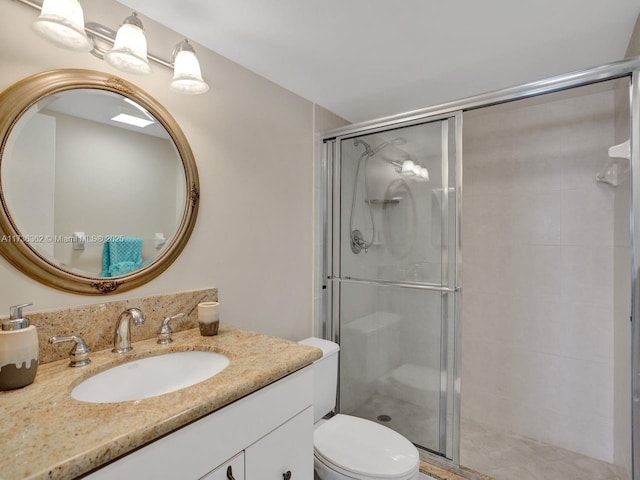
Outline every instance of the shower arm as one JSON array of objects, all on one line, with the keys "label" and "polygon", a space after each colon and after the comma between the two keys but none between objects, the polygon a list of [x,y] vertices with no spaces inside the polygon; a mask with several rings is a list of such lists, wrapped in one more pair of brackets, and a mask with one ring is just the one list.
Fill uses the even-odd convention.
[{"label": "shower arm", "polygon": [[[390,145],[395,144],[393,141],[386,141],[372,148],[368,143],[364,141],[359,139],[354,139],[354,146],[357,146],[361,144],[365,146],[365,150],[364,154],[368,155],[369,157],[373,156],[386,147]],[[402,162],[397,160],[393,160],[383,157],[379,157],[384,161],[390,164],[399,171],[402,167]]]}]

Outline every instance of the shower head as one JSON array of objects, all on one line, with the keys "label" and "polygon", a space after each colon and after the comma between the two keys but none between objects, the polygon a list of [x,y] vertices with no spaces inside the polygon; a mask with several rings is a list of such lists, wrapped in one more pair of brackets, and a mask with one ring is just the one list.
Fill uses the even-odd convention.
[{"label": "shower head", "polygon": [[361,144],[364,145],[365,149],[364,155],[370,156],[374,154],[372,149],[370,145],[366,142],[357,138],[354,141],[354,146],[356,147]]}]

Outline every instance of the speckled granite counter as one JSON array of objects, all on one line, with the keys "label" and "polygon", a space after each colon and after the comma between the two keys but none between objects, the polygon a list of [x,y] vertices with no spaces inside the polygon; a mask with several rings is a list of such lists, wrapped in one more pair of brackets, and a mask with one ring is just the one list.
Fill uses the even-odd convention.
[{"label": "speckled granite counter", "polygon": [[[221,324],[219,336],[201,337],[197,328],[173,334],[174,344],[157,346],[155,338],[135,343],[133,351],[122,356],[106,350],[91,353],[92,362],[88,367],[69,368],[66,360],[40,365],[34,384],[25,388],[9,392],[0,392],[0,409],[2,416],[0,423],[0,480],[39,479],[68,479],[76,477],[257,390],[311,363],[322,355],[320,350],[285,340],[227,326]],[[225,355],[232,361],[227,368],[215,376],[191,387],[148,399],[110,404],[93,404],[76,401],[69,395],[72,388],[88,377],[113,366],[135,359],[169,352],[188,350],[216,351]]]}]

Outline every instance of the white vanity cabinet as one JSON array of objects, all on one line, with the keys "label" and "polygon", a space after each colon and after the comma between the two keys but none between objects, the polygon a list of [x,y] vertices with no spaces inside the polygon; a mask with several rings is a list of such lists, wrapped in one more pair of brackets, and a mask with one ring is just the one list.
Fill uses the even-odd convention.
[{"label": "white vanity cabinet", "polygon": [[245,480],[244,452],[242,452],[233,458],[206,475],[199,480]]},{"label": "white vanity cabinet", "polygon": [[84,477],[92,480],[123,479],[229,480],[226,469],[231,466],[234,480],[313,480],[313,373],[311,367],[306,367],[231,404],[161,438]]},{"label": "white vanity cabinet", "polygon": [[246,449],[245,454],[245,470],[247,479],[266,480],[284,480],[313,479],[313,431],[308,436],[308,427],[309,423],[313,424],[313,408],[308,408]]}]

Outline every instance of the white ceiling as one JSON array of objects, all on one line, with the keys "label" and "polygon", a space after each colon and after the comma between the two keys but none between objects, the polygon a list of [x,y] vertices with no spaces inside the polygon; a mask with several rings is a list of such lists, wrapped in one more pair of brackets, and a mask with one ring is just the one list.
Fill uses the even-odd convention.
[{"label": "white ceiling", "polygon": [[[534,3],[509,0],[118,0],[124,4],[284,87],[354,122],[400,113],[621,59],[624,55],[640,8],[639,0],[538,0]],[[215,86],[215,72],[204,72],[205,77]]]}]

